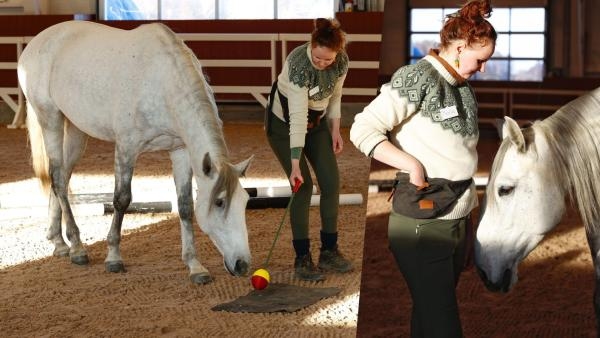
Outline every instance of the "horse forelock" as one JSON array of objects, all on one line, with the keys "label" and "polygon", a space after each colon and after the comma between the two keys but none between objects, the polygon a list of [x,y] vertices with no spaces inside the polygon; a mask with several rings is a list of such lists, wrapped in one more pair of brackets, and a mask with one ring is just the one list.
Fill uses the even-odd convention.
[{"label": "horse forelock", "polygon": [[495,156],[489,176],[488,184],[486,188],[486,198],[488,199],[488,203],[494,199],[492,198],[496,195],[493,192],[493,186],[501,167],[507,152],[507,151],[512,145],[511,141],[506,137],[501,143],[499,148]]},{"label": "horse forelock", "polygon": [[554,166],[553,171],[557,173],[558,182],[562,182],[565,189],[568,193],[571,201],[576,202],[586,229],[595,231],[600,222],[600,181],[596,179],[600,173],[600,99],[598,90],[595,91],[596,96],[588,94],[571,101],[541,123],[541,129],[547,138]]},{"label": "horse forelock", "polygon": [[[218,171],[218,176],[212,189],[210,197],[212,202],[221,196],[224,192],[224,200],[226,208],[225,211],[225,216],[229,211],[230,207],[233,196],[237,187],[238,179],[237,173],[231,164],[227,162],[222,162]],[[214,203],[210,203],[211,209]]]},{"label": "horse forelock", "polygon": [[[502,141],[494,159],[489,177],[489,182],[486,188],[486,192],[487,198],[493,200],[493,195],[494,183],[496,179],[501,168],[507,153],[509,149],[517,147],[510,138],[506,137]],[[535,135],[534,128],[530,127],[520,130],[523,134],[525,143],[525,151],[530,152],[537,156],[537,148],[535,142],[536,138]]]}]

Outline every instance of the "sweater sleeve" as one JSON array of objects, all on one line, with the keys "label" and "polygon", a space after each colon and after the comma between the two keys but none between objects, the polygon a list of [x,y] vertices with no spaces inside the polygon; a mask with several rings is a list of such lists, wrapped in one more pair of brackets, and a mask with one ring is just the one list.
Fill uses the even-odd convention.
[{"label": "sweater sleeve", "polygon": [[290,148],[304,147],[305,137],[307,129],[308,88],[299,86],[294,84],[290,84],[287,95],[288,100],[290,127]]},{"label": "sweater sleeve", "polygon": [[335,85],[333,93],[329,100],[329,103],[327,107],[327,117],[331,119],[337,118],[341,118],[341,102],[343,85],[346,77],[347,73],[340,76]]},{"label": "sweater sleeve", "polygon": [[[360,113],[356,115],[350,131],[350,139],[355,146],[363,153],[368,156],[372,156],[373,151],[376,146],[388,138],[387,133],[389,132],[417,111],[418,102],[410,101],[408,95],[401,95],[401,92],[395,88],[395,84],[401,83],[403,74],[399,71],[394,76],[391,83],[383,85],[378,96]],[[419,91],[416,87],[414,90]]]}]

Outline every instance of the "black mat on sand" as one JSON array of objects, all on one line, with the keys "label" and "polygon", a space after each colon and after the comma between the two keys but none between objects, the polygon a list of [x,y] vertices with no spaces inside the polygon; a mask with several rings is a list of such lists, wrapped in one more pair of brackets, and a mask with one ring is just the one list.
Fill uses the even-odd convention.
[{"label": "black mat on sand", "polygon": [[310,288],[279,283],[275,283],[262,290],[253,290],[246,295],[238,298],[236,300],[218,305],[212,308],[213,311],[245,312],[252,313],[290,312],[294,312],[313,304],[321,299],[330,297],[338,294],[341,290],[335,287],[325,288]]}]

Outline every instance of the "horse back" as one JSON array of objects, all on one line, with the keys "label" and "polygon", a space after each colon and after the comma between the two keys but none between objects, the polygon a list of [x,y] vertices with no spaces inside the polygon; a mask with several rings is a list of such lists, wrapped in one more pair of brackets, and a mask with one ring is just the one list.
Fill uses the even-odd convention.
[{"label": "horse back", "polygon": [[[177,84],[172,75],[182,73],[177,70],[178,42],[171,30],[161,24],[146,24],[132,30],[123,30],[91,22],[79,21],[68,21],[50,27],[34,37],[25,49],[19,61],[19,78],[28,100],[38,107],[51,107],[50,111],[60,111],[81,130],[92,136],[113,142],[121,130],[149,129],[155,126],[169,129],[173,123],[167,114],[157,114],[157,112],[167,112],[169,97],[178,92]],[[35,79],[27,80],[29,74],[35,74]]]}]

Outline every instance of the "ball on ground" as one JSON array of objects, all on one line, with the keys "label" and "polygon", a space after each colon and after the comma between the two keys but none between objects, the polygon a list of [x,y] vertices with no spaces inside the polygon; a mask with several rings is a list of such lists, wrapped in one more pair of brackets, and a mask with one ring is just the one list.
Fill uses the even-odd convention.
[{"label": "ball on ground", "polygon": [[270,281],[270,277],[269,272],[265,269],[257,269],[253,274],[251,278],[251,283],[254,289],[256,290],[260,290],[265,289],[268,285]]}]

